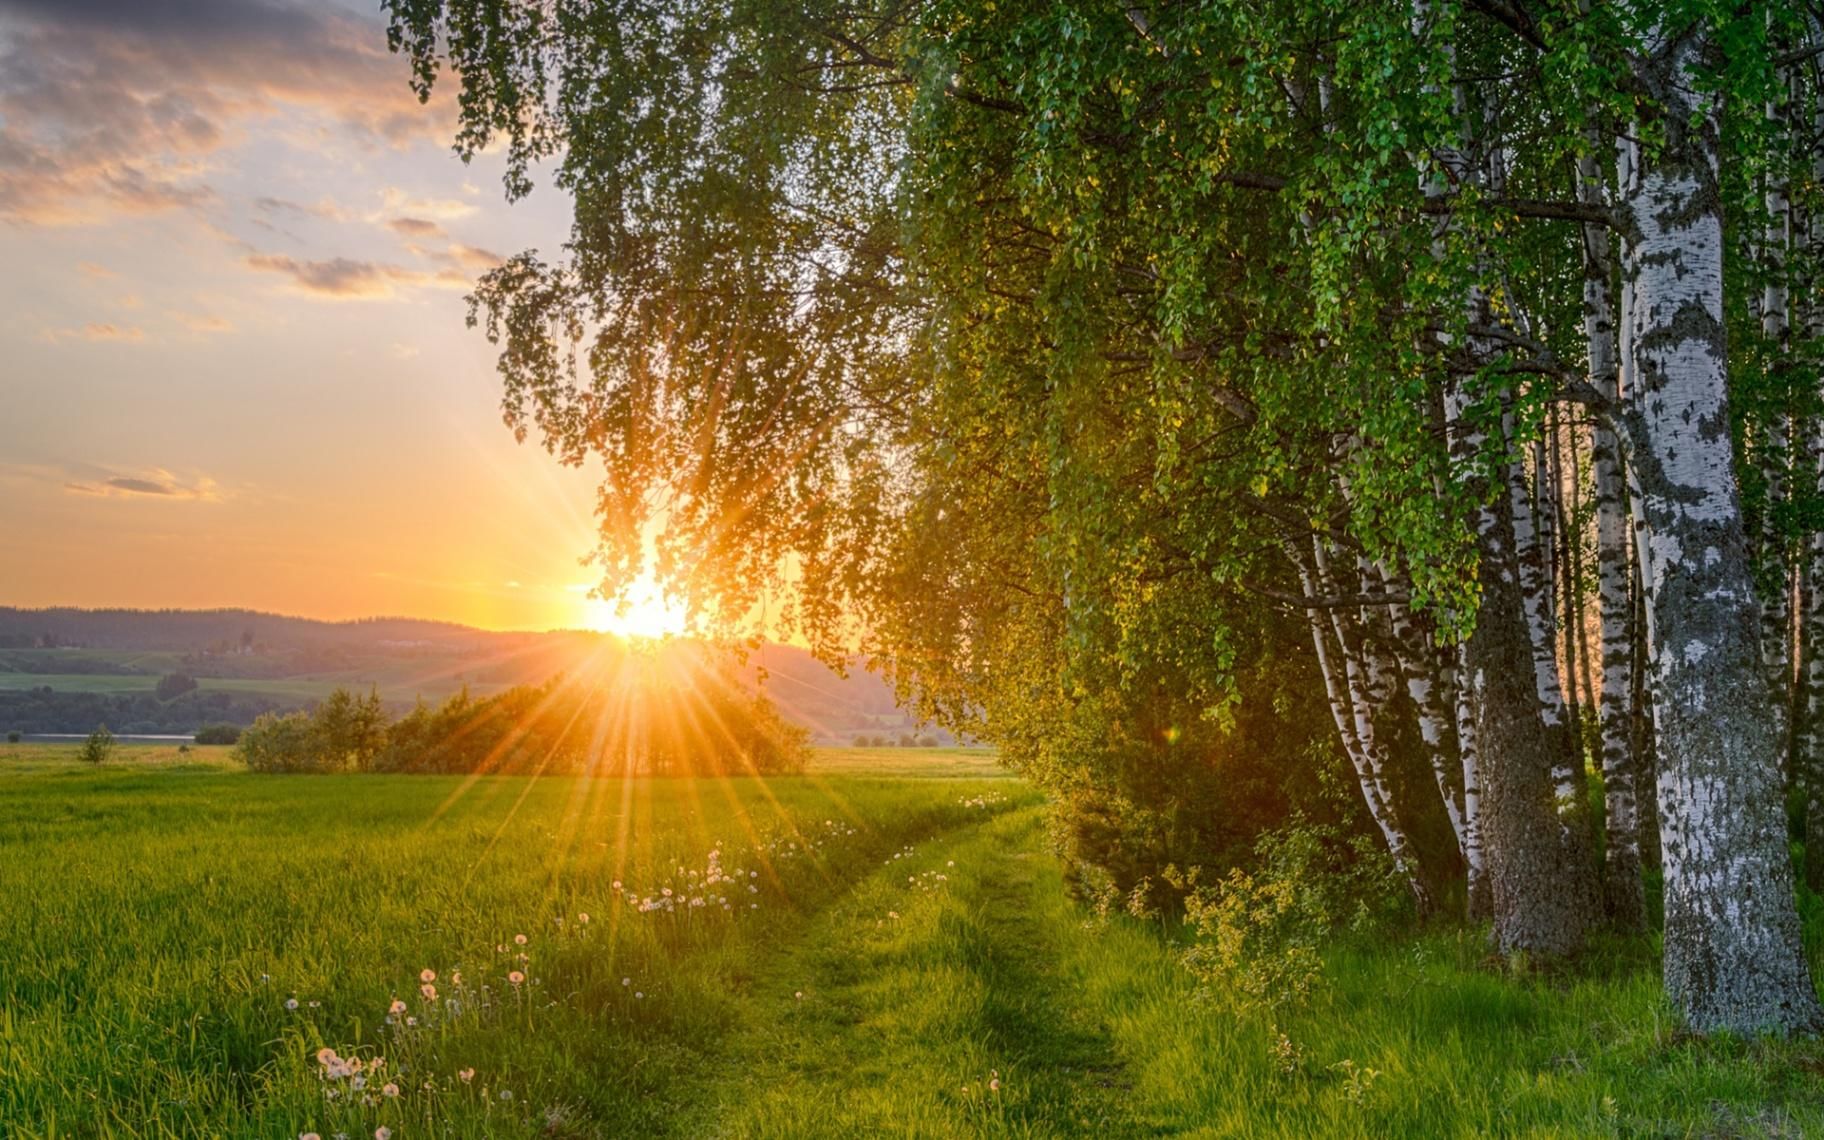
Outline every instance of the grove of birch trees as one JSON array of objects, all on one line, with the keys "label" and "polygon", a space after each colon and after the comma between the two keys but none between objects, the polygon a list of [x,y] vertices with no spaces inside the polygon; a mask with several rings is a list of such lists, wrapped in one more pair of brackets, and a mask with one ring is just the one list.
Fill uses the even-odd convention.
[{"label": "grove of birch trees", "polygon": [[[389,0],[393,38],[422,92],[447,81],[460,91],[459,153],[504,149],[509,197],[556,191],[575,204],[568,246],[518,255],[481,282],[472,313],[499,347],[507,422],[570,464],[601,464],[602,563],[609,590],[639,573],[655,526],[658,570],[715,623],[766,618],[836,658],[861,653],[927,715],[990,742],[1070,813],[1166,860],[1311,808],[1330,772],[1347,782],[1353,820],[1380,837],[1422,917],[1486,923],[1501,954],[1573,959],[1598,927],[1663,928],[1665,989],[1692,1029],[1815,1033],[1824,1021],[1801,945],[1795,891],[1824,889],[1824,141],[1824,11],[1803,0],[1424,0],[1089,3],[1036,0]],[[1796,874],[1788,840],[1814,838]]]}]

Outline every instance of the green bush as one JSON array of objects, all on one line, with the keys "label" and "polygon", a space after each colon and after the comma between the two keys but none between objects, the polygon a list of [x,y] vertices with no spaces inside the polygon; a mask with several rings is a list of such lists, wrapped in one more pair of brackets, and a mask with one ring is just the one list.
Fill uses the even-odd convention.
[{"label": "green bush", "polygon": [[93,764],[103,763],[111,757],[115,746],[115,738],[105,724],[100,724],[86,739],[79,756],[83,761]]},{"label": "green bush", "polygon": [[194,738],[195,743],[202,745],[233,745],[237,743],[243,731],[239,725],[223,723],[207,725],[197,731]]},{"label": "green bush", "polygon": [[1323,983],[1323,950],[1345,932],[1361,933],[1387,923],[1404,905],[1405,896],[1389,856],[1366,835],[1347,836],[1337,828],[1296,822],[1260,837],[1253,871],[1235,869],[1217,883],[1200,883],[1197,869],[1183,875],[1169,869],[1167,879],[1184,892],[1184,922],[1193,929],[1195,941],[1184,957],[1185,964],[1209,989],[1229,995],[1243,1012],[1261,1012],[1276,1021],[1288,1011],[1303,1008]]},{"label": "green bush", "polygon": [[158,700],[168,702],[198,689],[198,683],[193,677],[180,672],[164,675],[156,684],[154,692]]},{"label": "green bush", "polygon": [[18,743],[22,740],[22,735],[18,730],[8,732],[7,737],[8,743]]}]

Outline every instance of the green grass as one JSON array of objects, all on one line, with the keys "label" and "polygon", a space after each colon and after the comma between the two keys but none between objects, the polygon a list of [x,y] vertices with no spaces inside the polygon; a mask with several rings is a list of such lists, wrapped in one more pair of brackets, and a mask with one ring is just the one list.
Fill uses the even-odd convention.
[{"label": "green grass", "polygon": [[[428,702],[440,702],[463,688],[463,682],[447,675],[419,676],[350,670],[283,678],[198,678],[199,692],[221,691],[270,697],[286,705],[303,705],[323,699],[339,686],[364,693],[371,687],[377,688],[385,700],[408,702],[420,696]],[[0,690],[25,690],[47,686],[58,692],[118,695],[154,692],[159,675],[123,674],[50,674],[0,672]],[[484,696],[500,691],[505,685],[475,681],[468,686],[473,695]]]},{"label": "green grass", "polygon": [[[380,1123],[407,1137],[1698,1136],[1824,1135],[1824,1057],[1814,1045],[1686,1039],[1661,1006],[1647,946],[1611,945],[1576,976],[1518,979],[1491,971],[1477,933],[1442,931],[1383,945],[1333,947],[1327,987],[1283,1028],[1300,1057],[1280,1064],[1274,1029],[1197,985],[1175,961],[1174,931],[1127,919],[1097,922],[1067,896],[1045,843],[1041,800],[1019,780],[944,775],[982,755],[893,749],[823,752],[805,779],[708,781],[247,776],[215,750],[132,748],[101,770],[75,766],[58,745],[0,749],[0,1131],[9,1137],[371,1136]],[[684,890],[718,842],[729,884],[730,905],[641,914],[612,885]],[[366,1091],[317,1075],[320,1047],[388,1061]],[[417,994],[423,968],[438,972],[435,1004]],[[386,1025],[395,996],[418,1025]],[[398,1099],[374,1095],[387,1078],[402,1086]]]}]

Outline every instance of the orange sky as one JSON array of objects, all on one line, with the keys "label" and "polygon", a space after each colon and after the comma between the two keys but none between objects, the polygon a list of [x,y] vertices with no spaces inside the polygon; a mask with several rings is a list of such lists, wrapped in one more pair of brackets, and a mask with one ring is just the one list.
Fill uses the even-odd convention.
[{"label": "orange sky", "polygon": [[406,87],[404,63],[387,55],[377,5],[233,0],[0,0],[0,316],[0,605],[243,606],[334,619],[385,613],[444,618],[495,628],[546,628],[586,622],[593,473],[562,469],[535,445],[517,446],[499,419],[493,350],[464,324],[467,285],[500,257],[532,246],[554,254],[567,228],[567,202],[545,189],[509,209],[499,193],[499,162],[485,155],[466,167],[449,154],[450,107],[420,108]]}]

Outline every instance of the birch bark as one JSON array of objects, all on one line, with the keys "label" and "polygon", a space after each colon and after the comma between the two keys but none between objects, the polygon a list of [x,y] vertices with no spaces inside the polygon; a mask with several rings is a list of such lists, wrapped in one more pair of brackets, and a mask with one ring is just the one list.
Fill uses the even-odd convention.
[{"label": "birch bark", "polygon": [[1669,996],[1694,1030],[1811,1031],[1824,1024],[1801,944],[1783,814],[1777,732],[1760,654],[1758,612],[1740,498],[1732,466],[1723,312],[1723,222],[1718,175],[1719,115],[1707,83],[1710,46],[1701,27],[1653,32],[1634,69],[1663,140],[1641,155],[1622,191],[1626,273],[1635,288],[1625,344],[1637,383],[1624,408],[1641,495],[1646,599],[1652,629],[1660,769],[1659,798],[1666,891],[1663,977]]}]

